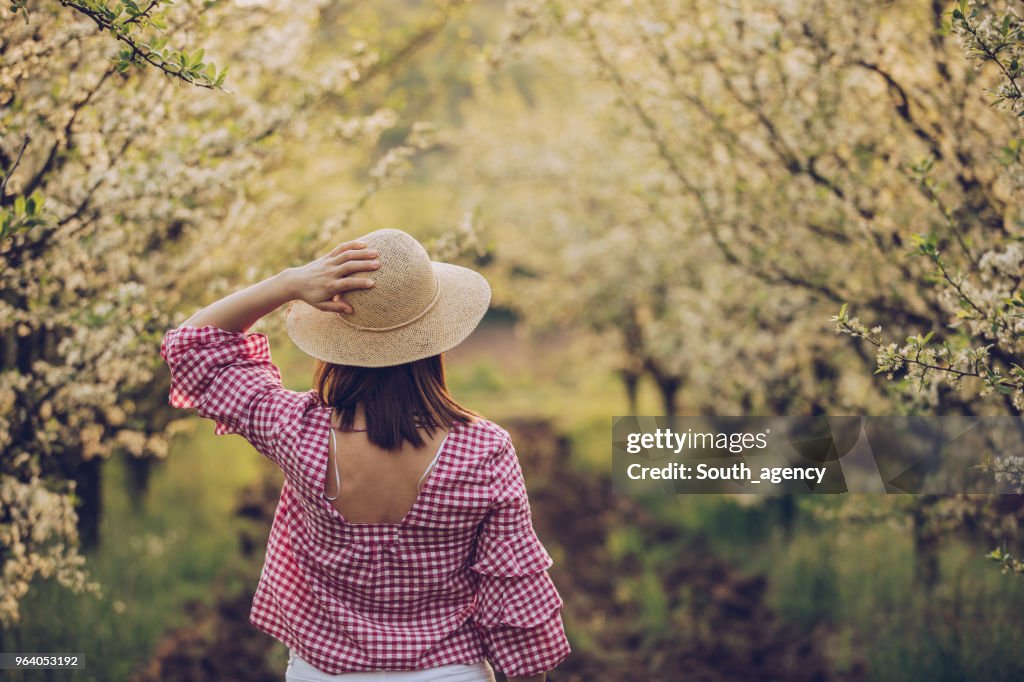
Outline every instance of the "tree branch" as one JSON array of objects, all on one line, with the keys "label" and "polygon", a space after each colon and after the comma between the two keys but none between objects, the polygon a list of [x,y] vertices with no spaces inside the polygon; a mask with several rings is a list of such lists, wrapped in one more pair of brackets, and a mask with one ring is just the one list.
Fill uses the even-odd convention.
[{"label": "tree branch", "polygon": [[23,139],[22,144],[16,158],[9,168],[5,169],[3,180],[0,183],[0,205],[2,205],[6,196],[6,190],[9,179],[21,162],[24,153],[30,141],[30,136],[26,134]]}]

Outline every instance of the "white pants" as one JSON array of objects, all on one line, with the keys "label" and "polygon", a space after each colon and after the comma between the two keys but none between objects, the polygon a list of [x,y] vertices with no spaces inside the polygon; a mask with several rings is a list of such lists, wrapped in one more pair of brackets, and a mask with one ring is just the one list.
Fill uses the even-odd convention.
[{"label": "white pants", "polygon": [[453,682],[496,682],[493,670],[487,661],[480,661],[474,664],[449,664],[422,670],[355,672],[333,675],[322,672],[289,650],[289,661],[286,673],[286,682],[432,682],[436,681]]}]

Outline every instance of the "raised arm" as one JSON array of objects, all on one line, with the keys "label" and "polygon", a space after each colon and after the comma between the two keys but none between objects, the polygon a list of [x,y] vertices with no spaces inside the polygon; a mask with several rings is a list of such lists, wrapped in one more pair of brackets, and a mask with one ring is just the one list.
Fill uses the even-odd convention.
[{"label": "raised arm", "polygon": [[245,332],[257,321],[283,304],[296,299],[301,300],[321,310],[340,313],[352,313],[352,308],[343,298],[344,292],[373,286],[371,278],[349,276],[355,273],[371,271],[379,267],[376,251],[359,242],[346,242],[324,255],[303,266],[287,269],[260,282],[225,297],[198,311],[185,321],[182,326],[200,327],[211,326],[231,332]]},{"label": "raised arm", "polygon": [[290,391],[283,386],[279,369],[272,361],[266,335],[245,333],[258,319],[290,300],[300,299],[322,310],[343,313],[352,311],[342,297],[344,292],[373,285],[369,279],[347,275],[376,269],[375,254],[362,244],[350,242],[303,266],[292,268],[224,298],[197,312],[178,328],[166,332],[161,347],[161,355],[168,365],[171,375],[169,402],[174,407],[196,410],[199,416],[216,421],[216,434],[240,434],[266,456],[277,462],[276,439],[283,425],[294,421],[309,405],[310,393]]}]

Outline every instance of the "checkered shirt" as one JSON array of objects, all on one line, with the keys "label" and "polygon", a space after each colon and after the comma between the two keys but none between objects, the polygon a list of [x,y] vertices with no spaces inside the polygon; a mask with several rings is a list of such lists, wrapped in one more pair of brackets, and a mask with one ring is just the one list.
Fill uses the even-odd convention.
[{"label": "checkered shirt", "polygon": [[296,392],[284,388],[265,335],[230,332],[211,326],[183,327],[166,332],[160,350],[171,371],[170,405],[196,409],[199,415],[216,421],[215,434],[239,434],[282,469],[285,478],[268,541],[266,556],[250,613],[250,622],[326,673],[427,668],[451,663],[473,663],[486,657],[508,676],[526,676],[555,668],[570,652],[561,617],[562,601],[547,572],[553,561],[533,530],[527,492],[515,450],[507,431],[487,420],[454,425],[412,508],[399,523],[349,523],[324,497],[331,409],[321,406],[314,391]]}]

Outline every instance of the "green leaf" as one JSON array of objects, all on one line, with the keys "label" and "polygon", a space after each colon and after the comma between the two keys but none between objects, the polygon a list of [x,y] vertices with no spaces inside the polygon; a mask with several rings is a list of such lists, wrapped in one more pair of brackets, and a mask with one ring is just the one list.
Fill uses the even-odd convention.
[{"label": "green leaf", "polygon": [[220,72],[217,77],[214,83],[215,86],[220,87],[224,83],[229,67],[224,67]]}]

